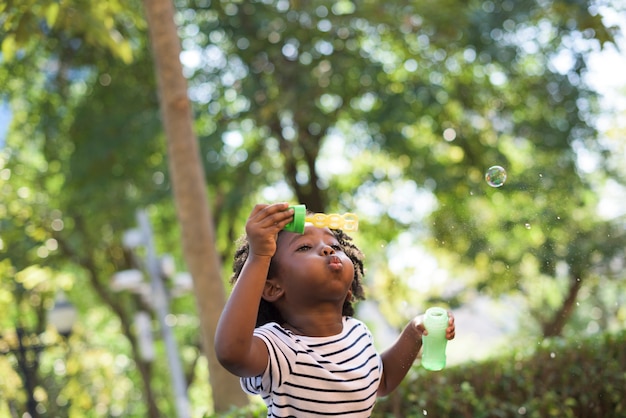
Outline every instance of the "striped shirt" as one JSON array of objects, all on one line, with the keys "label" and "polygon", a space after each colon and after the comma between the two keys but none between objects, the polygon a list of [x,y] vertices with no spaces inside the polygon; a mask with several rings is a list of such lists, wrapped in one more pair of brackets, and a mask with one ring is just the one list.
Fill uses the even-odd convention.
[{"label": "striped shirt", "polygon": [[382,371],[382,361],[373,344],[371,333],[363,323],[351,317],[344,317],[343,329],[340,334],[328,337],[311,337],[296,335],[273,322],[255,329],[254,335],[262,339],[267,346],[269,354],[268,366],[263,374],[255,377],[241,378],[241,386],[248,394],[261,395],[268,408],[268,417],[278,418],[295,417],[322,417],[337,416],[354,418],[369,417],[376,400],[376,395]]}]

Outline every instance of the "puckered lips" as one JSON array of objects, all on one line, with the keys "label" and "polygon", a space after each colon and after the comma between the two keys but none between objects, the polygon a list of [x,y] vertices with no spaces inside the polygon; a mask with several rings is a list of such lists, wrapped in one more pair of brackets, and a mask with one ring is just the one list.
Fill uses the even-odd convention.
[{"label": "puckered lips", "polygon": [[331,255],[330,257],[329,255],[329,266],[331,270],[336,271],[341,270],[343,267],[342,261],[341,261],[340,257],[339,257],[335,255]]}]

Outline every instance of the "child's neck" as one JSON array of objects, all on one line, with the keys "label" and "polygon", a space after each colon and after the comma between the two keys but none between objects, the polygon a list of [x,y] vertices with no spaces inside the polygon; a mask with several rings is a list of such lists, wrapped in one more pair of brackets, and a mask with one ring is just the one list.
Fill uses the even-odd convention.
[{"label": "child's neck", "polygon": [[314,315],[310,314],[306,315],[300,314],[290,315],[284,316],[285,321],[283,322],[282,326],[297,335],[300,335],[314,337],[323,337],[337,335],[343,330],[343,316],[340,314],[333,313],[329,314]]}]

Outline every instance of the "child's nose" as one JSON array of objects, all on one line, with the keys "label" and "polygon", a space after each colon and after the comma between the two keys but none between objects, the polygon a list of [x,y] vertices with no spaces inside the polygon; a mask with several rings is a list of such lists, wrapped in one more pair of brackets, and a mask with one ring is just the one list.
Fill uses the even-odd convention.
[{"label": "child's nose", "polygon": [[322,250],[323,255],[327,255],[334,254],[335,252],[335,251],[331,246],[327,245],[324,244]]}]

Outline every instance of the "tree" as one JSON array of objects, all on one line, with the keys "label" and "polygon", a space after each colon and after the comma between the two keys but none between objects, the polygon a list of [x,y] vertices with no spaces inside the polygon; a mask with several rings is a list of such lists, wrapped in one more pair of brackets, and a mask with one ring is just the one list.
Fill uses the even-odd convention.
[{"label": "tree", "polygon": [[[76,104],[83,99],[71,88],[81,84],[90,71],[74,72],[76,68],[86,70],[85,58],[106,61],[92,48],[80,48],[83,38],[88,44],[107,45],[119,57],[130,60],[130,44],[119,37],[118,27],[125,36],[134,33],[134,24],[127,33],[122,26],[106,26],[118,18],[133,23],[134,16],[130,8],[125,14],[119,13],[117,2],[108,2],[102,7],[93,8],[87,3],[74,7],[65,3],[42,6],[35,2],[21,2],[13,7],[12,2],[4,3],[3,17],[8,34],[3,36],[2,97],[11,101],[15,131],[7,139],[3,153],[3,190],[13,203],[3,214],[2,238],[8,243],[3,249],[3,289],[22,288],[11,284],[14,277],[21,277],[29,284],[41,269],[51,278],[37,287],[27,286],[21,291],[10,291],[2,301],[8,305],[23,292],[21,299],[33,302],[19,304],[19,309],[6,316],[2,329],[10,332],[14,318],[38,318],[25,322],[29,329],[38,333],[46,328],[45,314],[58,288],[77,295],[72,299],[84,313],[95,304],[93,295],[85,290],[82,280],[73,277],[85,277],[119,317],[143,377],[148,416],[156,416],[156,407],[150,385],[151,370],[146,363],[139,360],[136,342],[124,301],[113,298],[105,282],[113,269],[98,263],[101,248],[106,252],[109,240],[90,228],[96,220],[90,207],[78,208],[83,200],[61,190],[65,188],[90,192],[83,195],[83,199],[88,199],[97,193],[97,180],[103,167],[85,164],[84,160],[77,165],[68,164],[74,144],[66,140]],[[51,414],[65,415],[100,402],[98,398],[110,396],[109,389],[97,391],[92,383],[106,376],[124,386],[128,381],[100,363],[99,350],[84,346],[81,353],[86,357],[70,356],[60,358],[74,373],[59,383],[68,388],[70,394],[51,386],[52,366],[43,352],[41,365],[44,377],[35,384],[46,382],[49,397],[60,396],[47,407]],[[88,175],[70,185],[67,164],[77,168],[73,176]],[[93,368],[85,367],[84,359],[92,358]],[[85,188],[79,186],[87,179],[96,180]],[[137,396],[135,390],[128,390],[128,397]],[[54,70],[40,71],[51,63]],[[105,76],[98,81],[103,85],[108,83]],[[90,369],[99,377],[89,376]],[[75,339],[85,335],[77,332]]]},{"label": "tree", "polygon": [[[194,53],[201,42],[210,54],[220,47],[220,64],[195,67],[191,87],[211,85],[225,121],[252,121],[251,139],[256,131],[265,136],[266,152],[247,152],[246,164],[262,166],[269,153],[280,151],[286,181],[297,200],[316,210],[324,210],[330,203],[352,209],[358,199],[376,200],[376,188],[412,183],[415,191],[435,194],[438,204],[427,227],[433,231],[432,250],[459,254],[464,266],[473,266],[481,278],[471,284],[486,291],[527,291],[533,277],[569,284],[559,304],[537,318],[546,336],[561,334],[583,280],[599,268],[606,268],[625,238],[620,225],[594,216],[595,186],[577,168],[577,152],[581,147],[602,155],[607,152],[591,139],[596,136],[587,116],[596,112],[594,95],[584,86],[585,58],[593,44],[611,42],[616,29],[605,27],[598,9],[590,2],[556,2],[424,2],[419,4],[354,2],[320,3],[310,9],[285,3],[212,4],[209,9],[203,2],[188,2],[197,12],[190,21],[206,36],[195,36]],[[338,176],[319,158],[323,148],[337,146],[356,154]],[[510,173],[507,185],[500,190],[485,190],[484,171],[493,164],[505,165]],[[411,227],[411,221],[399,220],[391,210],[379,209],[383,215],[374,222],[389,222]],[[571,58],[571,66],[562,70],[552,63],[557,54]],[[589,241],[597,247],[592,263],[580,246]],[[609,231],[613,231],[609,246],[598,245]],[[562,277],[555,267],[568,265],[568,277]],[[525,260],[531,254],[535,266],[530,274]],[[218,128],[206,137],[223,135]]]},{"label": "tree", "polygon": [[[56,170],[55,182],[48,181],[44,186],[67,189],[63,197],[50,202],[50,209],[42,211],[41,226],[44,236],[52,235],[59,244],[61,254],[81,267],[95,291],[119,317],[124,333],[131,343],[134,358],[142,375],[149,416],[158,416],[158,411],[152,387],[152,367],[140,358],[132,322],[132,313],[142,301],[114,297],[105,282],[115,270],[129,268],[129,258],[114,240],[103,240],[97,231],[103,227],[121,232],[134,217],[133,212],[139,206],[162,200],[165,195],[159,190],[140,196],[129,194],[128,185],[148,191],[154,188],[153,174],[129,169],[140,159],[147,159],[147,166],[159,170],[152,161],[158,149],[151,138],[158,139],[155,118],[151,111],[156,109],[155,93],[146,95],[121,86],[118,81],[125,77],[133,85],[152,80],[152,76],[141,74],[146,67],[140,64],[124,70],[137,75],[136,79],[115,71],[115,60],[106,60],[107,51],[78,48],[82,39],[107,43],[98,24],[92,27],[78,24],[79,30],[73,30],[75,24],[86,21],[108,22],[110,17],[97,15],[98,11],[87,10],[77,19],[66,20],[67,15],[76,12],[71,8],[59,12],[60,18],[46,21],[44,39],[50,39],[50,43],[38,43],[22,33],[25,22],[37,23],[40,10],[36,7],[11,16],[16,22],[20,52],[34,50],[28,47],[51,46],[52,60],[59,63],[59,72],[50,84],[52,94],[38,96],[26,113],[41,103],[40,112],[27,113],[26,119],[19,118],[19,109],[14,107],[14,115],[15,125],[45,132],[45,140],[32,144],[44,152],[44,160],[57,169],[46,170],[41,174],[49,177]],[[227,409],[245,399],[234,379],[229,376],[220,382],[220,369],[210,375],[215,383],[216,409]],[[201,310],[204,324],[211,326],[210,315],[219,314],[219,303],[205,303],[211,296],[223,301],[223,292],[213,290],[222,288],[218,265],[208,263],[209,269],[218,268],[213,287],[204,280],[198,286],[209,291],[207,299],[197,292],[199,303],[209,308]],[[95,90],[101,92],[94,106],[71,107],[73,96],[69,93],[72,83],[97,81]],[[103,193],[109,202],[128,202],[111,210],[127,220],[117,224],[95,216],[105,203]],[[6,62],[7,76],[12,73],[10,67],[26,70],[24,80],[36,66],[28,67],[31,63],[21,59]],[[109,100],[114,97],[120,98],[127,95],[130,103],[136,104],[135,109],[119,109]],[[77,79],[70,71],[81,66],[106,69],[100,74],[88,70],[85,77]],[[61,220],[80,234],[68,234],[63,229],[49,230],[45,224]],[[22,172],[20,162],[10,157],[9,171]],[[19,256],[18,247],[11,246],[10,259],[17,262]],[[111,116],[107,121],[93,123],[104,110]],[[206,346],[211,352],[213,331],[202,332],[209,342]],[[68,125],[71,130],[69,137],[74,146],[62,141]],[[10,149],[19,147],[19,135],[15,141],[10,141]],[[30,91],[42,87],[36,83],[21,91]],[[206,208],[206,201],[194,198],[200,208]],[[110,261],[101,259],[100,252],[109,254]],[[100,144],[88,140],[99,137],[104,138]],[[42,122],[36,115],[50,117]],[[205,262],[196,258],[194,270],[198,270],[198,261]],[[4,92],[15,98],[10,88]],[[128,142],[129,135],[139,141]],[[88,158],[95,153],[98,161]],[[71,112],[76,112],[78,117],[74,120]],[[210,246],[214,243],[210,240],[203,244]],[[141,147],[131,147],[144,141]],[[62,161],[71,162],[66,168]],[[206,269],[200,265],[201,274]],[[20,90],[14,82],[13,88]],[[138,96],[146,99],[137,101]]]},{"label": "tree", "polygon": [[238,381],[218,364],[214,351],[214,338],[216,326],[224,304],[225,293],[221,275],[221,266],[215,243],[215,236],[207,197],[204,172],[193,127],[191,106],[187,94],[187,85],[179,58],[180,48],[174,17],[174,7],[171,0],[145,0],[144,3],[159,84],[160,104],[168,146],[169,164],[175,201],[182,230],[183,251],[187,265],[192,275],[202,331],[204,352],[208,360],[215,410],[221,412],[245,403],[245,397],[239,389]]}]

